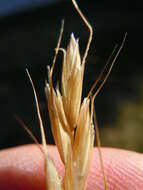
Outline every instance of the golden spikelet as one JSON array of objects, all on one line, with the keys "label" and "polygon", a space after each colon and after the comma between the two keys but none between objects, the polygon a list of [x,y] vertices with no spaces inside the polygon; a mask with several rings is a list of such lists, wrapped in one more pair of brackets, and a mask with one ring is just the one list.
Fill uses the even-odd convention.
[{"label": "golden spikelet", "polygon": [[67,190],[81,189],[85,189],[88,171],[94,139],[94,132],[91,113],[90,110],[90,98],[85,98],[81,106],[81,98],[83,78],[82,77],[83,68],[81,64],[81,60],[80,58],[78,40],[75,39],[72,33],[67,50],[61,49],[64,53],[62,73],[62,87],[61,94],[59,89],[54,90],[52,82],[52,77],[51,73],[52,69],[48,68],[49,85],[47,82],[45,89],[48,105],[49,112],[51,123],[52,131],[54,136],[55,142],[57,146],[62,160],[65,165],[65,176],[63,182],[63,189]]},{"label": "golden spikelet", "polygon": [[[65,175],[62,182],[55,167],[53,161],[49,158],[46,146],[46,140],[41,117],[36,93],[32,80],[27,69],[27,72],[33,89],[36,102],[38,118],[39,118],[42,140],[42,145],[43,145],[41,150],[44,154],[45,162],[46,184],[47,190],[85,190],[86,186],[90,162],[92,155],[92,150],[94,143],[94,126],[96,130],[96,135],[98,144],[102,170],[103,175],[105,184],[105,189],[107,190],[107,184],[104,172],[103,162],[101,153],[100,148],[100,142],[95,114],[94,107],[94,101],[97,95],[103,86],[109,75],[116,59],[123,46],[126,36],[123,41],[104,79],[93,96],[91,96],[92,92],[95,87],[97,83],[101,78],[108,64],[108,62],[101,72],[98,78],[93,85],[88,95],[81,102],[83,79],[85,62],[88,52],[92,38],[92,29],[90,25],[87,21],[78,7],[75,1],[76,0],[72,0],[74,6],[77,11],[87,27],[89,31],[89,36],[86,49],[82,60],[81,60],[79,48],[78,39],[75,39],[74,35],[72,32],[70,39],[67,49],[60,48],[60,44],[62,36],[64,24],[63,21],[54,59],[51,69],[48,65],[48,82],[46,83],[45,90],[47,100],[52,132],[62,161],[65,167]],[[54,89],[53,84],[52,77],[58,51],[63,51],[63,59],[61,79],[61,89],[60,91],[58,84],[56,89]],[[37,140],[32,135],[26,127],[26,130],[35,141]],[[92,120],[94,115],[94,121]]]},{"label": "golden spikelet", "polygon": [[82,77],[82,71],[81,60],[79,50],[78,40],[75,39],[73,34],[72,32],[69,44],[66,51],[65,50],[64,56],[62,72],[62,91],[63,105],[66,117],[71,130],[74,130],[76,127],[79,113],[81,101],[82,85],[83,82]]},{"label": "golden spikelet", "polygon": [[[79,49],[78,39],[75,39],[74,35],[72,32],[69,43],[66,50],[58,47],[56,48],[57,54],[60,49],[63,53],[63,60],[61,80],[61,92],[58,87],[54,89],[52,81],[52,77],[54,65],[54,62],[52,68],[48,67],[48,75],[49,81],[45,87],[45,91],[47,99],[49,112],[51,123],[52,132],[62,160],[65,166],[65,175],[62,184],[61,188],[65,190],[74,190],[79,189],[83,190],[86,186],[86,184],[93,145],[94,139],[94,128],[92,118],[92,113],[90,109],[90,98],[85,98],[81,104],[82,87],[83,83],[83,77],[85,61],[89,47],[92,32],[90,32],[89,40],[85,54],[82,61],[81,60]],[[81,16],[85,19],[78,7],[75,1],[73,1],[74,6],[78,11]]]},{"label": "golden spikelet", "polygon": [[49,85],[47,82],[45,89],[47,99],[50,118],[53,135],[60,154],[62,160],[65,165],[65,176],[63,182],[63,188],[66,190],[73,189],[85,189],[87,177],[91,155],[91,151],[93,146],[94,138],[94,129],[92,119],[92,114],[90,110],[90,99],[86,97],[81,105],[81,98],[83,78],[82,77],[83,68],[81,64],[78,43],[73,34],[72,34],[67,50],[62,50],[64,53],[62,75],[62,87],[61,94],[57,87],[56,92],[55,91],[52,84],[52,80],[51,69],[48,67]]}]

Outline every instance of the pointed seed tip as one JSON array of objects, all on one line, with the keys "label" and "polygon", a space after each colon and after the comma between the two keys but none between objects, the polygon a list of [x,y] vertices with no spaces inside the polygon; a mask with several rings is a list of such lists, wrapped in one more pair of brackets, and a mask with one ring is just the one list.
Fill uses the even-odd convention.
[{"label": "pointed seed tip", "polygon": [[75,39],[73,31],[71,34],[71,38]]}]

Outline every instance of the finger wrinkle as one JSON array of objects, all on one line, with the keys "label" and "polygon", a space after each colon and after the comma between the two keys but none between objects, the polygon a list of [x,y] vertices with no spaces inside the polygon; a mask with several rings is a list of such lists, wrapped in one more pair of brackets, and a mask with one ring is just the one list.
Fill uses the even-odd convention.
[{"label": "finger wrinkle", "polygon": [[[13,189],[24,190],[33,190],[31,189],[38,190],[45,190],[45,183],[44,160],[43,156],[39,148],[35,145],[28,145],[26,146],[22,146],[1,151],[0,154],[0,189],[13,190]],[[119,190],[141,190],[143,186],[143,158],[142,154],[134,152],[117,149],[107,148],[102,148],[102,152],[104,164],[105,173],[107,178],[108,184],[108,189],[110,190],[114,189]],[[104,190],[104,185],[103,176],[101,170],[99,157],[97,149],[93,149],[92,161],[89,173],[87,185],[87,190]],[[64,175],[64,169],[57,150],[54,146],[48,146],[48,153],[53,160],[59,172],[59,174],[62,178]]]}]

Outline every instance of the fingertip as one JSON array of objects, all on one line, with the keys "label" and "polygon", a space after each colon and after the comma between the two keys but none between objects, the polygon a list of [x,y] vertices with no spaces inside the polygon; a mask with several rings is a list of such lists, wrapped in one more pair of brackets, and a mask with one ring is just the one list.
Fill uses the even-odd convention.
[{"label": "fingertip", "polygon": [[[45,190],[45,184],[44,159],[42,154],[39,148],[35,145],[25,145],[27,146],[22,146],[15,148],[8,149],[0,152],[0,189],[13,190]],[[128,151],[117,149],[106,148],[102,148],[102,152],[104,164],[105,173],[107,178],[108,186],[109,190],[111,189],[122,190],[132,190],[136,189],[140,190],[143,186],[143,155],[135,152]],[[100,165],[98,150],[94,148],[93,152],[91,165],[88,178],[87,187],[88,190],[92,190],[97,189],[104,190],[104,183]],[[64,168],[59,156],[58,152],[55,146],[48,146],[48,152],[55,164],[59,172],[59,175],[63,177],[64,173]]]},{"label": "fingertip", "polygon": [[[45,180],[44,163],[44,159],[43,155],[40,150],[36,145],[28,145],[24,146],[20,146],[15,148],[11,148],[6,150],[1,151],[0,156],[0,189],[13,190],[17,190],[15,189],[22,190],[40,190],[45,190],[45,184],[46,184]],[[59,171],[62,176],[62,170],[61,165],[62,167],[57,149],[52,146],[48,146],[48,151],[51,156],[55,157],[54,161],[56,166],[59,170]]]},{"label": "fingertip", "polygon": [[[143,155],[132,151],[123,150],[119,149],[111,148],[102,148],[102,153],[104,165],[105,175],[107,180],[108,188],[110,190],[110,189],[123,190],[131,190],[138,189],[138,190],[142,189],[143,185]],[[87,189],[90,190],[94,190],[95,186],[98,189],[102,190],[103,189],[104,190],[104,184],[103,175],[101,169],[100,161],[98,151],[97,149],[93,149],[92,161],[88,178],[88,182]]]}]

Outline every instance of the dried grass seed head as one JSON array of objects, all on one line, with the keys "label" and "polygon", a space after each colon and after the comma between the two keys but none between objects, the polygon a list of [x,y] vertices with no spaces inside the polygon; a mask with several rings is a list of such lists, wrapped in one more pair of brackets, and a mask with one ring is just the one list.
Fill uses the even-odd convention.
[{"label": "dried grass seed head", "polygon": [[[60,93],[59,88],[54,89],[52,82],[52,77],[50,68],[48,69],[49,85],[47,82],[45,89],[47,99],[52,130],[54,136],[55,142],[57,146],[62,160],[65,165],[65,175],[63,183],[64,185],[64,189],[69,189],[71,185],[71,189],[76,189],[80,186],[83,190],[86,185],[87,178],[93,145],[94,139],[94,131],[92,121],[92,114],[90,108],[90,99],[86,97],[81,105],[81,97],[83,81],[83,69],[80,57],[78,40],[75,39],[72,33],[70,39],[67,50],[59,49],[63,51],[63,62],[62,69],[61,84],[62,88]],[[75,137],[73,132],[76,127]]]},{"label": "dried grass seed head", "polygon": [[75,39],[73,34],[72,32],[70,39],[70,41],[64,55],[65,55],[64,59],[63,59],[62,78],[62,92],[63,104],[66,117],[69,125],[72,131],[76,127],[79,114],[80,106],[81,102],[82,86],[83,82],[82,75],[81,58],[80,57],[78,40]]},{"label": "dried grass seed head", "polygon": [[[85,189],[86,185],[87,178],[94,138],[94,131],[92,121],[92,114],[89,106],[90,102],[90,98],[85,98],[82,104],[81,103],[82,88],[83,82],[83,77],[85,61],[88,51],[92,36],[92,30],[90,26],[82,14],[74,0],[72,0],[73,4],[88,28],[90,32],[89,39],[82,62],[80,57],[78,40],[75,39],[72,32],[69,43],[66,50],[58,47],[57,45],[56,52],[56,56],[59,50],[63,50],[63,60],[61,82],[61,91],[57,88],[55,92],[52,82],[52,77],[54,65],[51,69],[49,67],[48,70],[49,84],[46,84],[45,90],[47,99],[53,135],[60,154],[62,160],[65,165],[65,175],[63,181],[63,189],[67,190]],[[76,132],[74,137],[75,128],[76,128]],[[53,66],[55,62],[55,58],[53,64]]]}]

